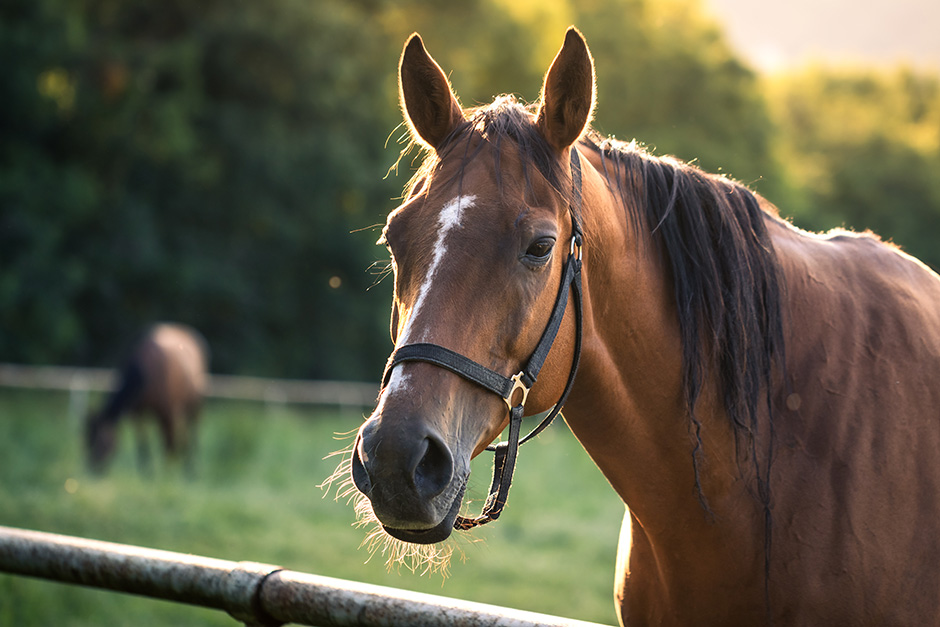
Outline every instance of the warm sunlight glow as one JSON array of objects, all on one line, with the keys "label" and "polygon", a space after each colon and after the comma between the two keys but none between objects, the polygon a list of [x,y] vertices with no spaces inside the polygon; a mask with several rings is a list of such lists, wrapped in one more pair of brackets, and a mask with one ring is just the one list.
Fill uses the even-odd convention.
[{"label": "warm sunlight glow", "polygon": [[[563,32],[574,20],[573,13],[566,2],[546,2],[542,0],[493,0],[495,5],[509,14],[515,21],[531,25],[534,32],[549,33],[556,33]],[[541,37],[536,39],[536,45],[532,52],[535,60],[551,59],[557,51],[558,41],[551,37]]]},{"label": "warm sunlight glow", "polygon": [[760,70],[780,71],[813,61],[886,65],[901,62],[925,62],[934,66],[940,65],[940,40],[935,36],[940,13],[940,5],[934,0],[830,0],[824,3],[813,0],[793,0],[783,3],[754,2],[750,0],[705,0],[705,8],[721,23],[734,48]]}]

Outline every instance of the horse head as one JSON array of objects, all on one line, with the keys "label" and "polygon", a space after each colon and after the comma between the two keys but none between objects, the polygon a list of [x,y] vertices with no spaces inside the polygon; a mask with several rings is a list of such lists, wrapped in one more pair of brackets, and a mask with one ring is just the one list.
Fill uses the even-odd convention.
[{"label": "horse head", "polygon": [[[538,107],[524,107],[508,96],[480,109],[463,110],[440,67],[427,53],[419,36],[413,35],[405,45],[399,68],[401,106],[414,139],[430,151],[403,204],[389,215],[381,240],[390,250],[395,279],[390,333],[396,345],[375,410],[359,431],[352,458],[352,478],[387,533],[406,542],[429,544],[447,539],[459,517],[472,459],[503,432],[510,419],[506,404],[530,415],[548,410],[560,398],[573,367],[576,339],[574,316],[558,309],[559,293],[567,298],[567,261],[581,252],[578,216],[573,214],[573,195],[580,196],[580,177],[574,145],[588,126],[595,99],[593,62],[582,36],[572,28],[546,76]],[[513,387],[497,390],[514,373],[524,374],[536,351],[545,364],[541,376],[518,391]],[[498,383],[488,389],[456,365],[442,367],[440,354],[451,355],[472,370],[488,371]],[[434,355],[401,360],[403,347],[434,346]],[[553,342],[541,349],[547,326],[554,325]]]}]

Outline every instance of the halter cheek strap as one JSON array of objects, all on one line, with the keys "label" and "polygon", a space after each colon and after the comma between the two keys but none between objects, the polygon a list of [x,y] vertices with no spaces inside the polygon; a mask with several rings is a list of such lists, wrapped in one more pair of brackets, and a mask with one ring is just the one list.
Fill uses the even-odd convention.
[{"label": "halter cheek strap", "polygon": [[[430,363],[450,371],[503,398],[510,410],[508,440],[486,448],[494,453],[494,474],[489,494],[480,516],[473,518],[458,516],[454,523],[456,529],[465,530],[497,519],[506,502],[519,446],[542,432],[560,412],[571,390],[580,360],[582,328],[582,296],[581,277],[583,238],[577,219],[581,202],[581,169],[577,149],[571,148],[572,199],[569,211],[572,221],[572,233],[571,244],[553,309],[545,330],[524,368],[516,374],[508,378],[456,352],[436,344],[424,343],[407,344],[399,348],[390,356],[383,378],[383,389],[388,383],[395,366],[403,362],[416,361]],[[527,396],[547,358],[561,325],[567,307],[569,291],[574,295],[575,323],[576,330],[573,361],[565,387],[557,403],[535,429],[520,440],[522,419]]]}]

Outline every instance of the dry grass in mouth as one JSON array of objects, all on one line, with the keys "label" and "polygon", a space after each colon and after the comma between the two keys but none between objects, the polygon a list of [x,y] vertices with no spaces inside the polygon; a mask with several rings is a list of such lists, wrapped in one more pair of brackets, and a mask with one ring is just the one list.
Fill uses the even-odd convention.
[{"label": "dry grass in mouth", "polygon": [[355,442],[353,434],[336,435],[338,440],[353,436],[353,442],[345,448],[333,453],[327,457],[339,457],[340,461],[331,475],[318,486],[328,494],[335,488],[335,500],[344,501],[353,506],[357,519],[353,526],[367,530],[366,535],[359,548],[365,547],[369,553],[368,562],[379,552],[385,559],[385,565],[389,571],[403,567],[421,575],[433,575],[438,574],[445,579],[448,575],[451,560],[456,552],[463,562],[467,557],[460,547],[461,541],[470,538],[467,533],[453,534],[446,540],[440,543],[426,545],[409,543],[394,538],[385,532],[374,513],[369,499],[357,489],[353,482],[351,472],[351,462]]}]

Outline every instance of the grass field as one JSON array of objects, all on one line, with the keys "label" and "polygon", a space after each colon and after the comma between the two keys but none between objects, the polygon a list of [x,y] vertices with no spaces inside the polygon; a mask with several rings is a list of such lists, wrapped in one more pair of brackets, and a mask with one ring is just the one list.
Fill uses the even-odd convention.
[{"label": "grass field", "polygon": [[[85,470],[80,445],[81,420],[75,399],[65,393],[0,390],[0,524],[240,561],[247,560],[276,564],[290,569],[615,625],[612,598],[612,576],[623,505],[562,422],[522,449],[509,502],[499,521],[460,538],[449,576],[415,574],[404,568],[389,572],[380,553],[372,557],[360,546],[365,531],[354,528],[352,508],[317,487],[332,472],[337,460],[323,458],[348,444],[334,435],[355,430],[361,422],[361,415],[263,404],[208,401],[201,426],[197,477],[187,480],[179,468],[164,465],[160,456],[152,477],[144,479],[137,471],[129,425],[122,429],[119,453],[108,475],[95,478]],[[167,602],[0,574],[0,626],[161,625],[235,625],[224,613]],[[476,460],[472,480],[477,509],[490,481],[490,457]]]}]

